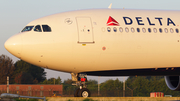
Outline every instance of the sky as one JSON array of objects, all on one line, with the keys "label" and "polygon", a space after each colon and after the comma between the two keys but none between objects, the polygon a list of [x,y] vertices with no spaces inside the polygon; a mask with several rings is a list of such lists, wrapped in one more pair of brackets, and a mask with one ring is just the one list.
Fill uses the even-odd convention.
[{"label": "sky", "polygon": [[[41,17],[57,13],[65,12],[75,10],[91,9],[108,8],[108,7],[112,2],[112,9],[141,9],[162,10],[180,10],[180,0],[0,0],[0,55],[4,54],[8,56],[13,59],[14,63],[15,62],[19,59],[12,55],[4,48],[4,44],[6,40],[15,34],[19,33],[28,23],[32,21]],[[68,73],[64,73],[62,72],[49,70],[45,69],[47,73],[47,78],[55,77],[56,79],[59,75],[62,80],[63,81],[67,79],[71,79],[71,75]],[[88,76],[88,79],[93,79],[98,80],[98,77],[100,82],[103,82],[109,79],[114,79],[118,78],[119,80],[123,80],[123,77],[106,77]]]}]

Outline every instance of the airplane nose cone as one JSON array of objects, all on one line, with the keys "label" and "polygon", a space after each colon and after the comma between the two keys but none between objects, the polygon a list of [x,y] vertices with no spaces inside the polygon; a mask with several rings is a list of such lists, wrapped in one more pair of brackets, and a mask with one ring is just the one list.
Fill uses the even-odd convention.
[{"label": "airplane nose cone", "polygon": [[15,56],[19,58],[21,57],[22,45],[22,41],[21,34],[16,34],[18,35],[15,35],[11,37],[5,42],[4,46],[6,49],[8,51]]}]

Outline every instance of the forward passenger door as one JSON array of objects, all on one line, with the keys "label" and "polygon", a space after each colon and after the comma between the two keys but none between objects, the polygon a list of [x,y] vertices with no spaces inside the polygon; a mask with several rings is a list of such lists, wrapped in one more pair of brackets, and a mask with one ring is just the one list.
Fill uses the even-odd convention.
[{"label": "forward passenger door", "polygon": [[92,25],[91,18],[89,17],[76,17],[77,25],[78,29],[77,27],[78,31],[78,43],[86,44],[89,43],[94,43],[94,39]]}]

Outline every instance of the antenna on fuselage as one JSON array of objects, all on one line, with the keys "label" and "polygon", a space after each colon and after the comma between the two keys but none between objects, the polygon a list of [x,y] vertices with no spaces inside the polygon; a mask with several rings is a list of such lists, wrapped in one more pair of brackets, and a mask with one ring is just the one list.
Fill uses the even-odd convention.
[{"label": "antenna on fuselage", "polygon": [[111,9],[112,3],[111,3],[108,8]]}]

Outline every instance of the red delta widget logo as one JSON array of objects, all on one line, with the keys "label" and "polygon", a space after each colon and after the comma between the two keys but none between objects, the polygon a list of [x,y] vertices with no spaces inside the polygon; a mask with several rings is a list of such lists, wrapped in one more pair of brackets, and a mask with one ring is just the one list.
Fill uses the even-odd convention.
[{"label": "red delta widget logo", "polygon": [[[129,17],[125,16],[127,17],[123,17],[123,18],[125,25],[131,25],[135,23],[138,25],[145,25],[145,22],[151,26],[159,25],[158,24],[158,22],[160,26],[166,25],[169,26],[171,25],[176,26],[176,25],[172,19],[170,18],[155,17],[150,17],[152,18],[148,17],[137,17],[133,18]],[[110,16],[109,16],[108,20],[106,24],[108,25],[106,26],[120,26],[118,22],[113,18]],[[154,19],[154,21],[150,21],[153,19]],[[167,22],[168,23],[163,23],[163,22]],[[134,18],[134,22],[133,20]]]},{"label": "red delta widget logo", "polygon": [[109,17],[109,18],[107,22],[107,26],[119,26],[119,24],[115,19],[110,16]]}]

